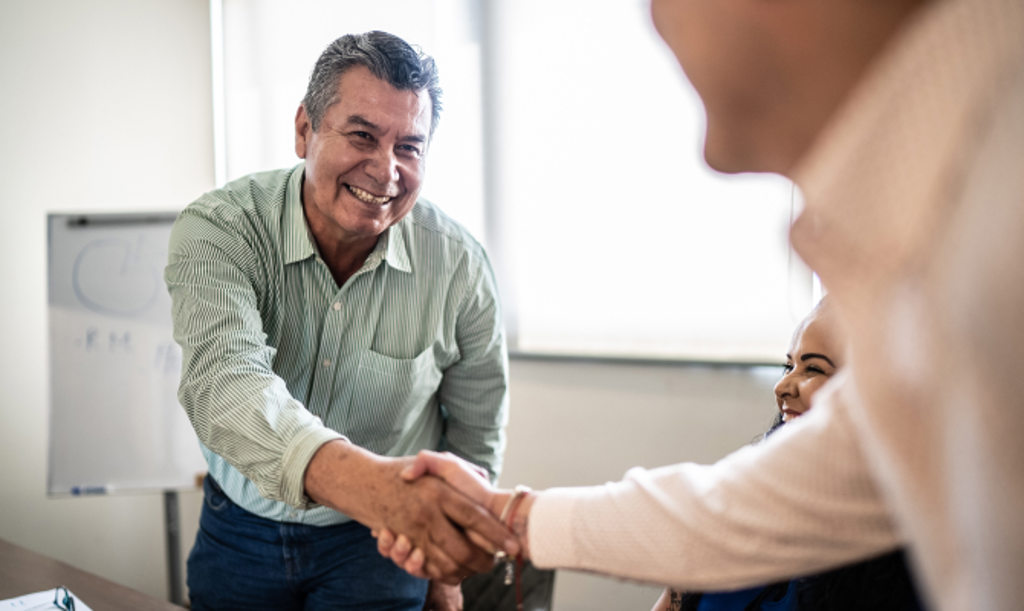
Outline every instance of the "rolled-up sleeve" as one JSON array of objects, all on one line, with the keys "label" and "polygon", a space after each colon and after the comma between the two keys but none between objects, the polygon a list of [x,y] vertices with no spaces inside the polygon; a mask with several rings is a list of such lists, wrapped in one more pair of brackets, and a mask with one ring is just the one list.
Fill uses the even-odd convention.
[{"label": "rolled-up sleeve", "polygon": [[280,264],[261,249],[260,232],[242,218],[224,217],[215,206],[203,206],[201,201],[182,212],[172,231],[165,280],[171,297],[175,340],[182,346],[183,357],[179,398],[202,444],[220,456],[255,483],[261,495],[302,509],[313,504],[304,494],[303,479],[308,462],[323,443],[343,436],[327,427],[290,394],[284,381],[272,371],[275,349],[268,345],[260,310],[261,292],[268,290],[265,266]]}]

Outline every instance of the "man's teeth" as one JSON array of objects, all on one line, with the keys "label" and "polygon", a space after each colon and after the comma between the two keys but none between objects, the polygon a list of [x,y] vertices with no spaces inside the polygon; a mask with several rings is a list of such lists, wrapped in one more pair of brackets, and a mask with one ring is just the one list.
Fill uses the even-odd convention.
[{"label": "man's teeth", "polygon": [[392,197],[384,196],[376,196],[371,193],[352,185],[347,185],[350,192],[357,197],[357,198],[365,203],[379,205],[383,205],[391,201]]}]

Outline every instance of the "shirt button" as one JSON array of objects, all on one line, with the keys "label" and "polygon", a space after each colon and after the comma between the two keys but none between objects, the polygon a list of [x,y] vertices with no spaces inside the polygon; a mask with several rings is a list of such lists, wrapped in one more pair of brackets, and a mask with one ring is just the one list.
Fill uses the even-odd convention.
[{"label": "shirt button", "polygon": [[324,359],[323,364],[324,367],[330,367],[332,363],[330,359]]},{"label": "shirt button", "polygon": [[334,302],[332,306],[335,311],[337,311],[341,309],[341,306],[340,302]]}]

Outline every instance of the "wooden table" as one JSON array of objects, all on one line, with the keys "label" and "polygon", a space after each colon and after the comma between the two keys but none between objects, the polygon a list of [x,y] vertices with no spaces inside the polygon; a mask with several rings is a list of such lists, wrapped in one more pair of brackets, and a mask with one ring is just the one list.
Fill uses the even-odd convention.
[{"label": "wooden table", "polygon": [[92,574],[55,559],[40,554],[0,539],[0,600],[8,599],[54,588],[61,585],[65,586],[94,611],[114,610],[136,611],[142,609],[158,611],[179,611],[183,608],[164,600],[158,599]]}]

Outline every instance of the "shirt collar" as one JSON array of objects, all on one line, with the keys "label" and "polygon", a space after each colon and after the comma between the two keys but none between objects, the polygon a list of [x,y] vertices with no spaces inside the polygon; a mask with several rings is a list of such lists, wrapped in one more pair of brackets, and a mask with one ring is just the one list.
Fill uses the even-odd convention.
[{"label": "shirt collar", "polygon": [[[301,197],[304,172],[304,161],[294,167],[288,179],[286,187],[282,229],[284,238],[284,264],[291,264],[317,255],[318,251],[304,214]],[[383,261],[396,270],[408,273],[412,273],[411,256],[409,252],[408,233],[412,223],[410,211],[402,220],[386,230],[381,236],[376,245],[367,258],[363,268],[374,268]]]},{"label": "shirt collar", "polygon": [[377,250],[383,250],[385,261],[394,269],[408,273],[412,273],[411,258],[409,250],[408,235],[412,225],[412,210],[405,217],[386,231],[378,242]]},{"label": "shirt collar", "polygon": [[284,247],[283,251],[284,261],[286,265],[307,259],[316,254],[316,249],[308,228],[304,215],[301,198],[304,170],[304,161],[293,168],[287,182],[285,194],[282,229]]}]

